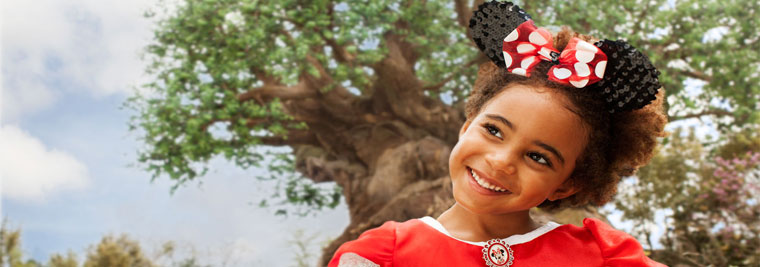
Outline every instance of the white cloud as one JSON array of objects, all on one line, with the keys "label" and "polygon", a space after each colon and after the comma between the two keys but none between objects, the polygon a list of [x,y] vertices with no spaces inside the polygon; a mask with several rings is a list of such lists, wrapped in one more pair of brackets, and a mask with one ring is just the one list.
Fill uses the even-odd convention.
[{"label": "white cloud", "polygon": [[74,157],[64,152],[54,149],[48,149],[42,142],[16,126],[5,125],[0,127],[0,174],[2,189],[2,197],[19,200],[43,201],[49,194],[60,191],[84,188],[88,183],[88,172],[86,166]]},{"label": "white cloud", "polygon": [[98,97],[112,94],[129,93],[132,87],[144,82],[144,65],[139,58],[140,51],[148,42],[151,35],[150,22],[142,17],[142,13],[153,4],[154,0],[124,1],[81,0],[68,1],[46,0],[28,1],[4,1],[1,15],[2,21],[2,110],[5,121],[13,121],[25,115],[50,107],[61,93],[87,93]]}]

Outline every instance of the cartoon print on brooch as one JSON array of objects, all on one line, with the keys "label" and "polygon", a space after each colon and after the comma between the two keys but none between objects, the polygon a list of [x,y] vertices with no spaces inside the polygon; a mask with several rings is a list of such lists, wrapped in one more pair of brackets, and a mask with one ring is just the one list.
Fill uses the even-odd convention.
[{"label": "cartoon print on brooch", "polygon": [[513,252],[511,248],[508,244],[502,240],[498,239],[493,239],[488,241],[482,250],[483,254],[483,259],[485,260],[486,266],[492,267],[503,266],[508,266],[512,265],[513,261]]}]

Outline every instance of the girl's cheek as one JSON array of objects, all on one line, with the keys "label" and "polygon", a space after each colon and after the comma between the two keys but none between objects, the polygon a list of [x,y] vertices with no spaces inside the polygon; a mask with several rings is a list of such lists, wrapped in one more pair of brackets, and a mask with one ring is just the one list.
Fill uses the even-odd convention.
[{"label": "girl's cheek", "polygon": [[460,166],[457,164],[462,161],[460,156],[462,143],[461,142],[461,138],[460,140],[451,151],[449,159],[449,167],[450,171],[453,171]]}]

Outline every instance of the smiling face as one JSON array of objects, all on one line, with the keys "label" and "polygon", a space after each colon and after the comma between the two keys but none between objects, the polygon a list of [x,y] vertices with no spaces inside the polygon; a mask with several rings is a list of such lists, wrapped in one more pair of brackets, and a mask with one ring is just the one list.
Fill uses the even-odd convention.
[{"label": "smiling face", "polygon": [[547,199],[554,200],[568,197],[577,191],[567,180],[574,168],[576,160],[581,154],[587,142],[587,133],[579,117],[567,108],[568,102],[564,96],[549,91],[541,92],[524,85],[510,85],[487,102],[475,117],[468,120],[463,127],[458,142],[451,152],[449,164],[453,187],[453,193],[457,203],[473,213],[497,215],[527,210],[540,204]]}]

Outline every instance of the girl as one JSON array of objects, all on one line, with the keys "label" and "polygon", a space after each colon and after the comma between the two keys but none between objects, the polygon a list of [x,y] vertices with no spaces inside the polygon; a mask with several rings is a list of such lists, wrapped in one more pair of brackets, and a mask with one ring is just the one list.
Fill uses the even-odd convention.
[{"label": "girl", "polygon": [[461,129],[458,142],[451,152],[449,166],[455,204],[437,218],[426,217],[401,223],[390,222],[362,234],[357,240],[346,243],[338,249],[328,266],[662,266],[647,257],[636,239],[596,219],[585,219],[582,227],[552,223],[540,224],[530,218],[529,210],[534,207],[550,209],[589,204],[602,205],[611,199],[621,176],[632,175],[637,168],[648,162],[666,121],[662,108],[663,93],[658,94],[658,72],[644,55],[623,41],[596,40],[565,29],[553,37],[548,31],[535,26],[529,15],[512,3],[489,2],[480,6],[469,23],[475,44],[492,60],[480,66],[475,84],[466,106],[466,121]]}]

